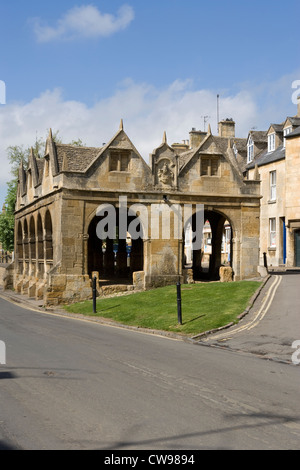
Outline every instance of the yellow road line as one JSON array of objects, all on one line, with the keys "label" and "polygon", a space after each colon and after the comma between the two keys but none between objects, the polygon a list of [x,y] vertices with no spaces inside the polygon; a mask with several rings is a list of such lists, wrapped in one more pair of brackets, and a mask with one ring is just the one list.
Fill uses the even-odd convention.
[{"label": "yellow road line", "polygon": [[274,281],[266,296],[262,305],[257,313],[254,318],[247,323],[241,326],[222,334],[220,334],[217,336],[213,336],[213,339],[223,338],[227,336],[231,336],[242,331],[249,330],[257,326],[264,317],[269,309],[272,302],[274,298],[276,292],[282,280],[282,276],[274,276]]}]

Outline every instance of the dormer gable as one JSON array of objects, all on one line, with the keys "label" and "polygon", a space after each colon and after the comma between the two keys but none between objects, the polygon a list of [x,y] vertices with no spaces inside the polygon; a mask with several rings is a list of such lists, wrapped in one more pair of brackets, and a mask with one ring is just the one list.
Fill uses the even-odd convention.
[{"label": "dormer gable", "polygon": [[268,139],[268,153],[275,151],[277,149],[283,145],[283,124],[271,124],[269,128],[267,133]]},{"label": "dormer gable", "polygon": [[286,136],[295,131],[300,125],[300,117],[296,116],[294,117],[287,117],[283,125],[283,142],[284,148],[286,145]]},{"label": "dormer gable", "polygon": [[[241,170],[240,169],[232,147],[234,139],[224,137],[212,136],[210,126],[206,137],[196,149],[187,153],[188,159],[187,157],[180,169],[180,175],[183,175],[187,168],[191,165],[194,160],[195,164],[199,160],[199,175],[201,178],[214,177],[223,177],[221,167],[224,168],[224,164],[231,169],[234,174],[240,181],[243,179]],[[182,158],[183,154],[179,157]]]},{"label": "dormer gable", "polygon": [[119,128],[117,132],[108,143],[98,150],[94,158],[84,170],[84,174],[93,174],[96,168],[97,167],[101,166],[104,161],[106,162],[106,168],[108,173],[113,174],[117,172],[120,173],[131,173],[137,163],[142,166],[145,171],[150,172],[149,168],[145,161],[136,148],[124,130],[123,120],[121,120]]}]

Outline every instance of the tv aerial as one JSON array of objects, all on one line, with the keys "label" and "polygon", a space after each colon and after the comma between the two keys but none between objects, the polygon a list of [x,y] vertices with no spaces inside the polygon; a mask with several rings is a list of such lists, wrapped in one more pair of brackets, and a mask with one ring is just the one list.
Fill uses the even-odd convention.
[{"label": "tv aerial", "polygon": [[206,124],[208,120],[210,117],[211,116],[206,115],[205,116],[201,116],[202,119],[203,117],[204,129],[204,133],[206,130]]}]

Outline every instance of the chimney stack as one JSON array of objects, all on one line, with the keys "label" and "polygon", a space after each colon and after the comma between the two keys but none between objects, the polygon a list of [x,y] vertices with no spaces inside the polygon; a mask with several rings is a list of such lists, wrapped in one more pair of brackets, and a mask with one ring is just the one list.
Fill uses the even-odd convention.
[{"label": "chimney stack", "polygon": [[196,130],[194,127],[190,133],[190,147],[193,148],[197,148],[207,135],[207,133],[199,130]]},{"label": "chimney stack", "polygon": [[230,138],[234,138],[235,136],[235,123],[232,118],[226,118],[228,119],[219,122],[219,136],[221,137]]}]

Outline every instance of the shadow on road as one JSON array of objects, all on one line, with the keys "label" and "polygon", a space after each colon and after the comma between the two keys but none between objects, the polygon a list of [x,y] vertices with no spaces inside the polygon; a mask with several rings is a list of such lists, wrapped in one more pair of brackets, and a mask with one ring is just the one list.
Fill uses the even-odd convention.
[{"label": "shadow on road", "polygon": [[12,446],[11,444],[6,441],[2,440],[0,440],[0,451],[5,450],[18,450],[17,448]]},{"label": "shadow on road", "polygon": [[[265,413],[239,414],[224,415],[226,420],[234,420],[235,422],[238,420],[243,420],[239,423],[216,429],[207,430],[200,432],[195,432],[183,434],[143,440],[144,441],[134,440],[130,441],[126,440],[112,443],[105,448],[105,450],[120,450],[134,447],[138,449],[156,448],[158,444],[160,446],[164,443],[169,443],[169,445],[166,445],[165,450],[174,448],[178,449],[178,443],[184,446],[184,439],[199,438],[205,436],[222,434],[224,438],[224,433],[235,431],[240,431],[248,429],[256,429],[261,427],[265,427],[292,424],[299,428],[298,432],[300,436],[300,416],[296,417],[292,417],[282,414],[283,415],[263,412]],[[126,435],[132,434],[131,432],[127,432]],[[246,418],[248,422],[244,422]]]}]

